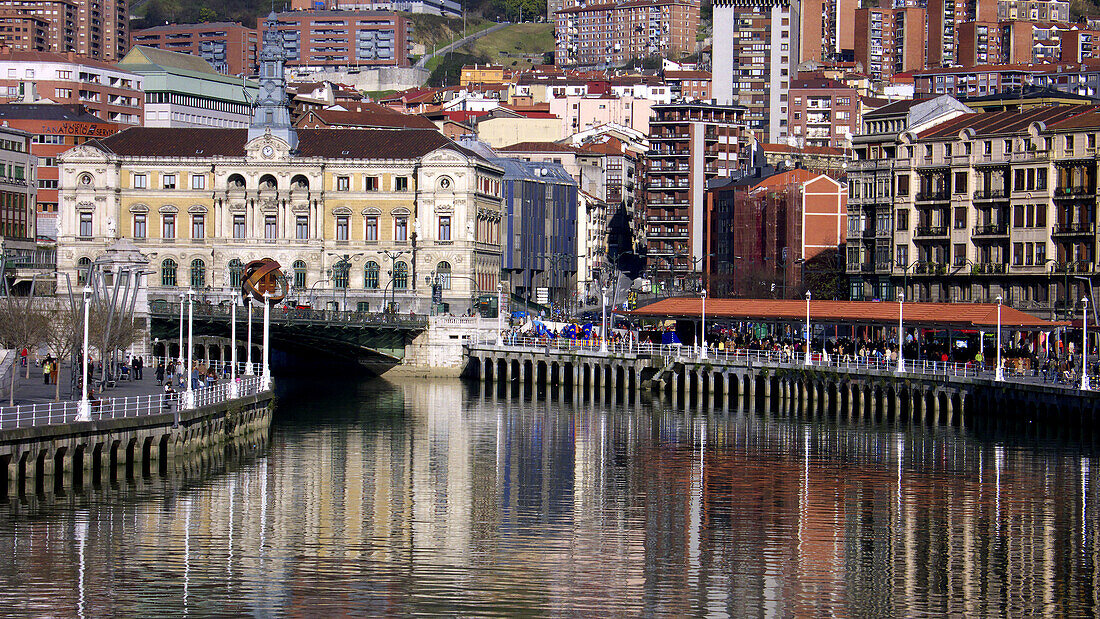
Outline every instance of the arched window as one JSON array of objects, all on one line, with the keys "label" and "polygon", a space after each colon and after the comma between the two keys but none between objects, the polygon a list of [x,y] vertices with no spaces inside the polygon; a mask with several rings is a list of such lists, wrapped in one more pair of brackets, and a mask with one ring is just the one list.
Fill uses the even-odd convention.
[{"label": "arched window", "polygon": [[243,263],[238,259],[234,258],[228,262],[229,278],[229,284],[230,288],[235,290],[241,288],[243,269]]},{"label": "arched window", "polygon": [[408,288],[408,266],[404,261],[400,261],[394,264],[393,273],[393,287],[395,290]]},{"label": "arched window", "polygon": [[336,263],[333,267],[333,279],[334,287],[342,289],[348,288],[349,284],[349,278],[350,264],[344,261]]},{"label": "arched window", "polygon": [[193,289],[200,289],[206,287],[206,271],[204,261],[200,259],[194,259],[191,263],[191,271],[190,284]]},{"label": "arched window", "polygon": [[169,258],[162,261],[161,278],[161,286],[172,287],[177,286],[177,264],[173,259]]},{"label": "arched window", "polygon": [[369,289],[378,289],[380,284],[380,267],[378,263],[373,261],[368,261],[365,267],[364,278],[364,288]]},{"label": "arched window", "polygon": [[307,266],[305,262],[301,260],[297,260],[292,264],[293,272],[293,286],[297,289],[304,289],[306,286],[306,274]]},{"label": "arched window", "polygon": [[89,270],[92,263],[91,259],[87,257],[82,257],[77,262],[76,269],[77,267],[77,284],[82,286],[88,283]]},{"label": "arched window", "polygon": [[443,290],[451,290],[451,265],[445,261],[441,261],[436,268],[436,272],[439,277],[439,282]]},{"label": "arched window", "polygon": [[261,190],[277,190],[277,181],[274,175],[266,174],[261,177],[259,181],[259,185]]}]

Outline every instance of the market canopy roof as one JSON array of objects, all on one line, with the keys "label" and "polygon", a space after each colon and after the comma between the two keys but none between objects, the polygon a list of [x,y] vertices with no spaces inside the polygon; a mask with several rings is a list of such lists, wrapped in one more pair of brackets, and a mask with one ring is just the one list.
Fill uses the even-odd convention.
[{"label": "market canopy roof", "polygon": [[[998,311],[997,304],[904,302],[904,323],[908,326],[969,329],[996,327]],[[804,321],[806,317],[806,300],[797,300],[707,298],[706,303],[706,318],[718,320],[792,322]],[[896,325],[899,317],[899,302],[829,301],[810,300],[810,322],[820,322],[857,325]],[[700,297],[680,297],[662,300],[632,311],[622,311],[618,313],[640,318],[699,319],[703,310]],[[1032,330],[1046,330],[1065,325],[1065,322],[1044,320],[1008,306],[1001,306],[1001,323],[1004,327]]]}]

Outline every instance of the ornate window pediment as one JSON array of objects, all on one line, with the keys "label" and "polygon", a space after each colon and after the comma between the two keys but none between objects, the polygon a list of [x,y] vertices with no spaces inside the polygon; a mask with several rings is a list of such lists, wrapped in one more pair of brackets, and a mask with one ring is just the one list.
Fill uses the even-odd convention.
[{"label": "ornate window pediment", "polygon": [[95,211],[95,203],[88,201],[81,201],[76,206],[77,211]]},{"label": "ornate window pediment", "polygon": [[450,203],[446,203],[440,204],[435,205],[435,211],[440,212],[450,213],[454,211],[454,205]]},{"label": "ornate window pediment", "polygon": [[203,214],[209,212],[206,206],[199,204],[195,204],[188,208],[188,213],[195,214]]},{"label": "ornate window pediment", "polygon": [[361,213],[366,216],[377,216],[382,214],[381,208],[373,207],[365,207]]},{"label": "ornate window pediment", "polygon": [[139,203],[140,204],[135,204],[130,207],[129,210],[132,213],[149,213],[149,208],[147,205]]},{"label": "ornate window pediment", "polygon": [[163,214],[171,214],[178,213],[178,208],[173,205],[163,205],[157,210]]},{"label": "ornate window pediment", "polygon": [[406,216],[411,214],[411,211],[407,208],[403,207],[399,207],[392,210],[392,215],[397,216]]},{"label": "ornate window pediment", "polygon": [[333,209],[332,214],[338,216],[351,216],[352,212],[350,208],[344,206],[338,207]]}]

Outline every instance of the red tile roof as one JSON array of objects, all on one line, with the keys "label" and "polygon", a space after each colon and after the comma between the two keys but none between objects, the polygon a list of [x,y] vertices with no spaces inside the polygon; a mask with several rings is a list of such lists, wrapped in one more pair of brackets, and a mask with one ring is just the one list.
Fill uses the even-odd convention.
[{"label": "red tile roof", "polygon": [[316,110],[310,111],[298,122],[299,126],[317,122],[329,127],[368,128],[401,128],[436,129],[434,123],[420,116],[403,114],[390,108],[374,103],[363,103],[360,111]]},{"label": "red tile roof", "polygon": [[[904,324],[913,326],[948,328],[973,328],[996,327],[998,306],[994,304],[905,302],[904,307]],[[801,322],[805,320],[806,304],[803,300],[739,299],[707,298],[706,303],[706,317],[718,319]],[[899,303],[892,302],[827,301],[810,301],[811,322],[897,326]],[[621,313],[644,318],[692,319],[701,316],[701,299],[696,297],[683,297],[662,300],[633,311],[626,311]],[[1050,329],[1065,323],[1047,321],[1004,305],[1001,309],[1001,324],[1006,327],[1032,329]]]},{"label": "red tile roof", "polygon": [[574,146],[549,142],[523,142],[495,149],[499,151],[510,152],[531,152],[584,153],[583,149]]}]

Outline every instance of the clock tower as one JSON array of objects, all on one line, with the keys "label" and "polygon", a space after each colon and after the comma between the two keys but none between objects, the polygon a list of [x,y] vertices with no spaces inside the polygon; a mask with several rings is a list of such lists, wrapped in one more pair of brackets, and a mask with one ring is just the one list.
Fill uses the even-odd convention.
[{"label": "clock tower", "polygon": [[286,56],[282,37],[277,27],[277,15],[272,11],[266,19],[262,48],[260,55],[259,93],[254,105],[252,122],[248,131],[248,140],[268,134],[275,136],[287,142],[292,152],[297,149],[298,141],[296,132],[290,121],[284,71]]}]

